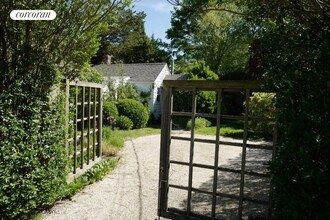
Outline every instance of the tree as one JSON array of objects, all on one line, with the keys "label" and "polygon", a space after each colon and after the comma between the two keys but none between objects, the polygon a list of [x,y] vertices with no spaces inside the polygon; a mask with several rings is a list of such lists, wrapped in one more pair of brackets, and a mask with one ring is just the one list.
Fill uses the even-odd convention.
[{"label": "tree", "polygon": [[[330,79],[330,70],[328,60],[330,56],[329,48],[330,42],[330,24],[329,20],[330,12],[330,6],[326,1],[310,0],[237,1],[244,10],[243,12],[235,10],[227,9],[223,1],[218,0],[216,6],[209,8],[207,3],[211,1],[196,1],[195,9],[197,13],[205,13],[209,11],[228,12],[242,16],[250,25],[254,33],[249,65],[262,74],[269,88],[276,92],[277,123],[279,134],[278,144],[274,162],[270,165],[273,187],[273,201],[276,219],[330,219],[330,190],[328,190],[330,182],[330,139],[329,135],[330,125],[329,101],[327,83]],[[186,1],[171,0],[171,2],[187,7]]]},{"label": "tree", "polygon": [[108,94],[105,95],[105,99],[111,102],[114,102],[118,100],[118,101],[124,99],[130,99],[139,100],[139,96],[133,84],[129,82],[125,82],[124,79],[122,79],[120,80],[118,85],[116,86],[115,87],[115,82],[114,80],[110,78],[108,85],[109,90]]},{"label": "tree", "polygon": [[[99,36],[106,24],[105,19],[112,16],[112,13],[125,7],[129,1],[123,0],[77,0],[73,1],[65,0],[49,1],[7,0],[0,3],[0,104],[0,217],[7,219],[19,219],[42,205],[51,205],[61,196],[67,172],[66,155],[63,145],[64,119],[64,102],[62,95],[59,91],[57,97],[51,96],[51,92],[65,77],[70,78],[79,77],[79,71],[96,51],[98,47]],[[10,11],[17,9],[50,9],[57,12],[57,18],[52,21],[14,21],[9,18]]]},{"label": "tree", "polygon": [[79,70],[80,74],[79,76],[79,80],[84,81],[98,83],[102,84],[104,81],[104,76],[100,73],[94,69],[93,69],[87,62],[83,64]]},{"label": "tree", "polygon": [[205,61],[197,61],[192,64],[192,65],[187,67],[186,71],[188,74],[188,78],[190,79],[199,80],[197,79],[210,80],[217,80],[219,79],[218,75],[214,73],[206,63]]},{"label": "tree", "polygon": [[144,20],[146,15],[144,12],[140,12],[136,13],[130,9],[123,11],[120,15],[120,21],[117,31],[119,32],[112,32],[112,35],[107,36],[109,41],[109,53],[113,56],[115,60],[125,63],[136,63],[145,62],[147,58],[146,59],[150,45],[149,39],[146,35],[144,28]]},{"label": "tree", "polygon": [[129,99],[138,100],[139,98],[139,97],[133,84],[129,82],[125,82],[125,84],[123,80],[121,80],[117,88],[117,100]]},{"label": "tree", "polygon": [[153,34],[150,39],[150,48],[148,56],[149,58],[148,62],[152,63],[155,62],[165,62],[169,64],[169,62],[171,58],[171,52],[169,48],[169,45],[161,40],[162,39],[156,39]]},{"label": "tree", "polygon": [[[167,35],[172,41],[173,46],[184,53],[189,59],[193,58],[199,60],[203,59],[210,66],[211,70],[215,72],[220,76],[224,76],[234,72],[244,72],[248,58],[249,47],[251,39],[251,35],[247,26],[243,19],[238,15],[227,12],[220,13],[216,12],[200,13],[192,8],[197,4],[193,1],[184,1],[186,7],[177,8],[172,16],[172,27],[167,31]],[[239,10],[233,3],[227,3],[226,7],[232,10]]]},{"label": "tree", "polygon": [[[188,67],[187,70],[189,79],[194,80],[218,80],[219,78],[217,74],[210,70],[209,66],[206,65],[205,61],[198,61],[193,64],[193,65]],[[197,100],[196,107],[197,112],[205,113],[209,113],[210,114],[215,113],[216,107],[216,92],[208,91],[201,91],[203,92],[198,92],[197,96]]]},{"label": "tree", "polygon": [[[219,80],[218,75],[211,71],[209,67],[204,61],[195,61],[192,65],[187,67],[183,72],[188,72],[188,80]],[[215,113],[216,107],[216,92],[208,91],[197,92],[197,99],[196,108],[197,112],[204,113],[208,113],[210,114]],[[191,111],[191,103],[185,101],[191,96],[191,92],[185,91],[176,91],[174,94],[174,102],[173,106],[176,108],[175,111]]]},{"label": "tree", "polygon": [[99,49],[95,57],[91,58],[94,64],[98,64],[102,62],[104,56],[111,55],[114,62],[131,63],[158,62],[165,62],[169,60],[169,56],[164,47],[165,44],[160,40],[153,37],[150,38],[146,35],[144,27],[144,20],[147,15],[143,12],[135,12],[130,6],[124,10],[120,11],[114,15],[114,17],[110,18],[108,22],[108,29],[102,36]]},{"label": "tree", "polygon": [[326,219],[330,217],[329,209],[330,205],[329,200],[330,190],[322,190],[330,185],[329,170],[330,163],[329,136],[329,101],[327,87],[327,82],[330,78],[329,65],[327,61],[329,55],[329,8],[324,7],[320,12],[308,7],[311,1],[296,1],[294,5],[287,1],[276,1],[269,5],[259,5],[255,11],[267,13],[268,19],[255,19],[255,23],[263,27],[258,34],[258,40],[261,46],[258,52],[260,58],[260,69],[268,78],[269,86],[276,90],[277,121],[279,133],[279,144],[276,159],[271,166],[272,179],[274,187],[274,204],[278,219]]}]

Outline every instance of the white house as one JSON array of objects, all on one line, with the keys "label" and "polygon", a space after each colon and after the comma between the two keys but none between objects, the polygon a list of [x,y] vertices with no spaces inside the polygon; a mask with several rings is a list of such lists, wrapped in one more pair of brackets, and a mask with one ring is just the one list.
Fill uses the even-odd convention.
[{"label": "white house", "polygon": [[139,95],[142,92],[147,92],[151,91],[150,102],[149,101],[150,110],[154,115],[157,119],[161,113],[161,109],[162,85],[164,78],[168,75],[170,75],[170,71],[166,63],[137,63],[133,64],[102,64],[92,67],[99,72],[104,75],[106,86],[111,78],[117,85],[121,79],[125,82],[128,81],[132,83],[136,88]]}]

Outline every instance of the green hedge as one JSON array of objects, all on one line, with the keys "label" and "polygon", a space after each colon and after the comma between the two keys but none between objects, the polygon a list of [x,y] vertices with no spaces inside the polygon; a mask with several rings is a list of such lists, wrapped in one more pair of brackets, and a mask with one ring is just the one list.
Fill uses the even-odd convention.
[{"label": "green hedge", "polygon": [[134,129],[138,128],[142,128],[146,126],[147,123],[149,118],[148,111],[143,105],[143,104],[135,100],[131,99],[125,99],[120,101],[117,105],[118,111],[120,116],[121,115],[126,116],[132,120]]},{"label": "green hedge", "polygon": [[[271,22],[274,26],[268,29],[260,39],[261,62],[262,72],[267,73],[268,85],[276,93],[276,115],[278,131],[278,137],[275,161],[271,162],[270,173],[272,178],[274,214],[276,219],[305,220],[314,219],[330,219],[330,192],[329,188],[330,182],[330,110],[329,90],[326,83],[330,80],[330,70],[329,65],[330,49],[329,16],[325,8],[319,14],[307,13],[296,13],[291,10],[282,10],[286,8],[274,8],[277,15]],[[272,9],[267,3],[267,15],[272,14]]]},{"label": "green hedge", "polygon": [[249,104],[250,116],[255,117],[263,118],[267,118],[269,120],[267,121],[259,121],[253,120],[249,122],[249,126],[253,131],[254,133],[261,134],[265,134],[272,135],[273,133],[274,124],[275,116],[275,94],[273,93],[254,93],[251,99]]},{"label": "green hedge", "polygon": [[116,120],[116,127],[117,127],[122,130],[131,130],[133,126],[133,124],[132,120],[125,116],[119,116]]},{"label": "green hedge", "polygon": [[[211,125],[211,122],[204,118],[196,118],[195,121],[195,129],[203,128],[208,127],[212,126]],[[191,129],[192,125],[192,120],[190,119],[187,123],[186,129],[187,128],[189,130]]]},{"label": "green hedge", "polygon": [[105,125],[109,125],[110,123],[110,118],[111,116],[115,118],[117,118],[119,114],[118,111],[117,107],[114,103],[107,101],[103,101],[103,124]]},{"label": "green hedge", "polygon": [[49,105],[45,102],[34,100],[29,103],[21,102],[21,105],[11,109],[11,98],[26,99],[25,94],[18,93],[14,96],[9,92],[0,93],[0,190],[0,217],[7,219],[17,219],[26,218],[38,208],[42,206],[51,205],[60,197],[65,186],[66,168],[65,149],[63,145],[63,132],[62,128],[63,124],[63,110],[62,101],[56,100],[58,106]]}]

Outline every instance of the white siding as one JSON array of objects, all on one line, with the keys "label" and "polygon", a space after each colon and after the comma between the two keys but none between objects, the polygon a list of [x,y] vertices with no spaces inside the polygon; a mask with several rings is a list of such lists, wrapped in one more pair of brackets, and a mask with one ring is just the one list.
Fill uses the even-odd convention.
[{"label": "white siding", "polygon": [[141,92],[149,92],[151,89],[151,93],[150,98],[148,105],[149,103],[149,110],[151,114],[153,111],[153,103],[152,99],[154,90],[154,84],[151,82],[132,82],[135,87],[137,91],[137,92],[139,96]]},{"label": "white siding", "polygon": [[168,64],[166,64],[156,79],[154,83],[154,88],[152,98],[153,107],[152,112],[153,112],[155,117],[158,118],[161,114],[161,108],[162,94],[160,94],[159,101],[157,101],[157,90],[162,91],[161,89],[163,82],[164,78],[168,75],[170,75],[170,71],[167,65]]},{"label": "white siding", "polygon": [[[158,89],[161,93],[161,89],[163,82],[164,78],[168,75],[170,75],[170,71],[167,65],[166,63],[163,68],[157,77],[154,82],[131,82],[136,88],[139,95],[141,91],[146,92],[150,91],[151,90],[150,102],[149,103],[150,109],[150,113],[153,113],[156,118],[158,118],[161,114],[161,106],[162,94],[158,94],[160,95],[158,102],[157,99],[157,93]],[[119,83],[120,79],[124,79],[125,84],[128,80],[129,81],[130,77],[124,77],[111,77],[115,82],[115,87],[117,87]],[[105,79],[105,83],[107,84],[109,82],[109,78],[107,76]],[[106,85],[105,87],[107,88],[104,88],[104,92],[109,90],[108,89]]]},{"label": "white siding", "polygon": [[132,82],[132,83],[136,88],[138,93],[143,92],[141,91],[145,92],[148,92],[152,86],[154,84],[151,82]]},{"label": "white siding", "polygon": [[[125,84],[128,80],[129,82],[130,77],[124,76],[116,76],[112,77],[107,77],[104,78],[103,89],[103,93],[108,93],[109,91],[108,84],[110,80],[110,78],[113,82],[115,90],[116,89],[117,89],[121,81],[125,82],[123,83]],[[116,99],[117,97],[117,92],[115,95]]]},{"label": "white siding", "polygon": [[[151,90],[153,90],[153,83],[151,82],[133,82],[134,85],[137,91],[137,92],[139,96],[141,92],[149,92]],[[153,104],[150,99],[149,104],[150,109],[148,110],[151,112],[153,108]],[[153,91],[151,91],[152,94]]]}]

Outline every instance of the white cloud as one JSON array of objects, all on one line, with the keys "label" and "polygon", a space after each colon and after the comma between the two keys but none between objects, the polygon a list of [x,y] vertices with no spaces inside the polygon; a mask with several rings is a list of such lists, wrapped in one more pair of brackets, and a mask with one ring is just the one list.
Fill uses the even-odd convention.
[{"label": "white cloud", "polygon": [[170,3],[161,2],[157,2],[157,3],[151,6],[157,11],[161,12],[170,13],[171,8],[172,10],[172,5],[168,4]]},{"label": "white cloud", "polygon": [[141,2],[144,0],[136,2],[136,5],[142,7],[146,7],[154,10],[158,12],[166,13],[170,13],[170,9],[171,11],[173,8],[173,6],[165,0],[157,1],[149,1]]}]

